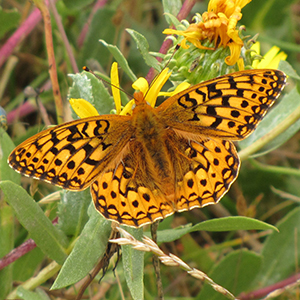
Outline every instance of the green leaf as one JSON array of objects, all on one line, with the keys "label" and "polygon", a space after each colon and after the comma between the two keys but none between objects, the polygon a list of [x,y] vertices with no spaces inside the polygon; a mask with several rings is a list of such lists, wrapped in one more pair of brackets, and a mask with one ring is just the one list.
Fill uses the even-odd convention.
[{"label": "green leaf", "polygon": [[106,43],[104,40],[100,39],[100,41],[110,52],[118,63],[121,69],[128,75],[132,82],[136,81],[137,79],[136,75],[133,72],[130,68],[128,63],[126,59],[118,48],[119,47]]},{"label": "green leaf", "polygon": [[[125,278],[133,299],[135,300],[144,299],[144,287],[143,283],[144,271],[144,252],[133,249],[132,246],[126,245],[122,247],[122,259]],[[141,228],[137,229],[128,227],[121,227],[123,228],[138,240],[141,240],[143,235],[143,229]]]},{"label": "green leaf", "polygon": [[1,38],[12,29],[16,28],[19,24],[20,16],[21,18],[20,14],[17,9],[7,10],[3,10],[1,6],[0,9],[0,38]]},{"label": "green leaf", "polygon": [[89,218],[88,219],[87,209],[91,202],[91,197],[90,190],[89,188],[83,191],[79,191],[75,192],[63,190],[61,200],[58,206],[58,214],[59,218],[58,225],[61,230],[67,235],[71,235],[77,237],[80,233]]},{"label": "green leaf", "polygon": [[254,288],[258,285],[262,287],[274,284],[289,277],[295,273],[298,267],[294,263],[300,260],[300,241],[299,237],[300,227],[300,206],[292,211],[283,219],[277,224],[279,232],[275,232],[269,236],[264,244],[262,252],[263,260],[263,264],[259,274],[258,275],[253,286]]},{"label": "green leaf", "polygon": [[78,98],[82,98],[91,103],[92,104],[94,104],[94,99],[92,91],[92,86],[91,81],[87,76],[87,72],[83,72],[81,73],[73,74],[69,74],[69,77],[71,77],[73,81],[72,87],[69,88],[69,90],[68,99],[73,98],[77,99]]},{"label": "green leaf", "polygon": [[[5,203],[2,203],[0,213],[0,257],[3,257],[9,253],[13,249],[14,245],[14,224],[13,209]],[[13,265],[11,264],[6,267],[0,271],[0,299],[5,299],[13,285],[13,277],[12,275]]]},{"label": "green leaf", "polygon": [[[212,271],[207,275],[214,280],[214,282],[220,285],[228,290],[236,296],[238,296],[242,292],[248,291],[250,287],[251,282],[255,279],[257,273],[262,263],[262,258],[255,253],[251,251],[245,250],[238,250],[232,252],[223,258],[212,270]],[[199,294],[194,299],[224,300],[228,298],[215,291],[209,284],[205,283]]]},{"label": "green leaf", "polygon": [[6,196],[6,200],[14,209],[18,219],[23,226],[27,229],[31,237],[44,253],[61,265],[66,258],[66,254],[64,248],[67,244],[67,239],[65,235],[53,225],[49,219],[44,214],[44,213],[37,203],[31,198],[23,188],[9,181],[0,182],[0,187],[5,195]]},{"label": "green leaf", "polygon": [[132,37],[135,41],[139,50],[143,57],[147,65],[154,68],[155,70],[160,71],[160,67],[156,58],[155,58],[149,54],[149,46],[148,42],[145,37],[138,32],[134,30],[130,29],[126,29],[126,30]]},{"label": "green leaf", "polygon": [[15,146],[12,141],[8,134],[3,130],[0,130],[0,181],[9,180],[17,184],[20,184],[21,176],[21,175],[9,167],[7,160],[9,155],[15,147]]},{"label": "green leaf", "polygon": [[[113,98],[109,93],[107,89],[104,85],[102,81],[97,78],[92,74],[84,71],[80,74],[72,74],[68,75],[72,78],[73,82],[73,86],[69,89],[69,93],[68,98],[82,98],[91,103],[95,107],[99,114],[109,114],[114,107],[114,103]],[[73,112],[73,118],[76,119],[79,117]]]},{"label": "green leaf", "polygon": [[172,25],[176,27],[176,29],[180,30],[179,29],[181,28],[179,27],[184,25],[172,14],[166,12],[165,14],[166,20],[170,26],[171,25]]},{"label": "green leaf", "polygon": [[[158,231],[158,242],[170,242],[178,239],[184,235],[191,232],[203,230],[206,231],[214,231],[218,232],[238,230],[269,230],[267,229],[277,230],[275,227],[262,221],[246,217],[242,217],[238,216],[236,217],[232,216],[234,217],[229,217],[219,218],[208,220],[195,225],[195,226],[186,225],[186,226],[173,229]],[[149,232],[145,235],[149,236]]]},{"label": "green leaf", "polygon": [[114,23],[113,25],[112,19],[115,15],[115,10],[109,8],[106,6],[98,10],[95,14],[92,21],[89,26],[89,30],[84,41],[84,44],[80,52],[80,56],[78,60],[78,66],[90,65],[94,63],[99,64],[100,62],[100,66],[106,66],[110,58],[110,54],[108,50],[101,44],[99,42],[100,38],[104,40],[108,43],[114,43],[116,27]]},{"label": "green leaf", "polygon": [[218,218],[205,221],[198,224],[192,227],[196,230],[215,231],[221,232],[225,231],[242,230],[266,230],[271,229],[278,232],[277,228],[269,224],[259,220],[247,217],[237,216],[232,216],[230,217]]},{"label": "green leaf", "polygon": [[[178,241],[178,244],[182,245],[181,249],[185,249],[186,251],[182,253],[183,254],[179,257],[185,261],[193,262],[193,266],[201,267],[201,271],[202,271],[206,273],[210,271],[211,269],[215,264],[215,257],[210,254],[214,251],[208,247],[203,247],[203,245],[200,245],[198,240],[194,238],[194,235],[188,234],[187,234]],[[177,245],[177,240],[176,243]]]},{"label": "green leaf", "polygon": [[[278,105],[271,110],[264,118],[256,129],[249,137],[244,140],[239,142],[240,149],[243,149],[249,146],[259,139],[268,134],[271,134],[273,129],[284,120],[289,118],[290,114],[300,107],[300,95],[295,87],[289,94],[285,95]],[[251,157],[256,157],[264,154],[273,150],[277,148],[283,144],[295,134],[300,128],[300,119],[281,134],[275,138]]]},{"label": "green leaf", "polygon": [[279,69],[285,73],[287,75],[292,78],[297,79],[295,80],[300,80],[300,77],[293,68],[287,61],[283,61],[281,60],[279,64],[278,70]]},{"label": "green leaf", "polygon": [[73,10],[79,11],[88,6],[92,3],[93,3],[93,0],[84,0],[86,1],[78,0],[63,0],[64,5],[68,8],[68,9]]},{"label": "green leaf", "polygon": [[[182,6],[182,2],[179,0],[164,0],[162,1],[164,13],[166,14],[166,13],[170,14],[174,16],[177,16]],[[167,16],[169,15],[165,15],[166,20],[170,26],[171,24],[172,26],[172,22],[171,19]]]},{"label": "green leaf", "polygon": [[19,298],[26,300],[46,300],[50,298],[45,295],[45,294],[43,295],[40,293],[33,292],[25,289],[24,287],[20,286],[17,289],[17,294]]},{"label": "green leaf", "polygon": [[95,265],[100,257],[102,257],[105,251],[111,231],[111,222],[103,218],[95,209],[92,204],[88,210],[91,214],[90,218],[83,229],[81,234],[74,247],[71,253],[66,260],[51,289],[59,289],[75,283],[85,277]]}]

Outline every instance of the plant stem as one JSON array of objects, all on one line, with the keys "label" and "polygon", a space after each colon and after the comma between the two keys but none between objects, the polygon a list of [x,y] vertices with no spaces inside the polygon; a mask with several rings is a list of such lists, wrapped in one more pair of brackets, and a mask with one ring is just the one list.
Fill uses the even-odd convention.
[{"label": "plant stem", "polygon": [[[190,12],[195,4],[197,2],[194,0],[185,0],[177,16],[178,20],[180,21],[187,17]],[[165,39],[159,51],[159,53],[161,53],[166,54],[168,50],[172,45],[172,41],[168,39]],[[156,72],[154,68],[150,68],[150,69],[146,77],[145,77],[149,84],[151,83],[155,76],[155,72]],[[157,58],[158,62],[162,61],[162,58],[158,57]]]},{"label": "plant stem", "polygon": [[34,0],[35,5],[40,9],[44,21],[44,25],[46,44],[48,59],[49,69],[49,73],[52,85],[53,93],[56,109],[57,116],[57,120],[58,124],[63,123],[63,106],[57,75],[57,71],[53,44],[52,31],[50,14],[48,8],[46,4],[43,0]]},{"label": "plant stem", "polygon": [[78,73],[79,72],[74,55],[70,44],[65,31],[60,17],[56,8],[54,0],[49,0],[50,7],[54,16],[57,26],[59,30],[66,49],[67,54],[70,60],[71,65],[74,73]]},{"label": "plant stem", "polygon": [[[53,276],[60,270],[61,266],[54,261],[53,261],[43,269],[35,276],[26,281],[23,284],[19,285],[26,289],[31,290],[32,290],[40,285],[45,282]],[[17,294],[17,289],[16,287],[7,297],[7,299],[18,299]]]}]

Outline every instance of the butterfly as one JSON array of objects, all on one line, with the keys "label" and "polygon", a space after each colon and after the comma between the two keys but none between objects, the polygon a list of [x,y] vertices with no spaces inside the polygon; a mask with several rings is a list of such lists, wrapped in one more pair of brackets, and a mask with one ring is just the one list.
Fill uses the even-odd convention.
[{"label": "butterfly", "polygon": [[45,181],[68,190],[79,191],[90,187],[95,208],[106,218],[116,222],[134,227],[139,227],[178,212],[217,203],[228,190],[238,175],[240,161],[233,141],[244,139],[253,131],[279,95],[286,82],[286,74],[277,70],[260,69],[240,71],[197,84],[169,98],[156,108],[147,105],[142,93],[135,93],[135,106],[131,115],[100,115],[77,120],[50,128],[37,134],[20,144],[10,155],[8,160],[11,167],[26,176]]}]

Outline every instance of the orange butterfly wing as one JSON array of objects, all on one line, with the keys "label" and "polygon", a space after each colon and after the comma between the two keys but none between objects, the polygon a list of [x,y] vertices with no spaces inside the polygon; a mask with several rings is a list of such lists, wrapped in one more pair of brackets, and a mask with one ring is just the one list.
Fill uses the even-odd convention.
[{"label": "orange butterfly wing", "polygon": [[284,73],[278,70],[259,69],[241,71],[216,78],[191,87],[168,99],[160,105],[157,109],[162,120],[172,128],[186,132],[212,137],[216,137],[233,140],[239,140],[248,136],[255,128],[279,95],[286,82],[286,77]]},{"label": "orange butterfly wing", "polygon": [[75,190],[82,190],[89,186],[110,164],[113,164],[116,158],[120,159],[130,137],[131,131],[131,116],[105,115],[81,119],[50,128],[37,134],[20,144],[10,155],[8,161],[11,166],[17,171],[25,175],[54,184],[66,189]]}]

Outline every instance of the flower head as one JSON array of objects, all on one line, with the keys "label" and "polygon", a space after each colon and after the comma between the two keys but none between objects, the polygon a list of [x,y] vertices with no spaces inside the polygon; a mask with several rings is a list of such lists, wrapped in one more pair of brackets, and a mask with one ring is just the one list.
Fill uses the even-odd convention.
[{"label": "flower head", "polygon": [[213,43],[215,48],[222,46],[225,47],[229,47],[230,51],[230,55],[225,58],[226,65],[233,65],[238,61],[243,43],[236,28],[237,23],[242,17],[241,9],[252,0],[210,0],[208,7],[208,11],[202,14],[202,21],[191,25],[184,31],[169,29],[164,30],[164,34],[175,34],[185,36],[181,43],[182,48],[188,48],[187,41],[191,43],[198,48],[203,49],[214,49],[212,48],[203,46],[203,42],[207,40]]}]

